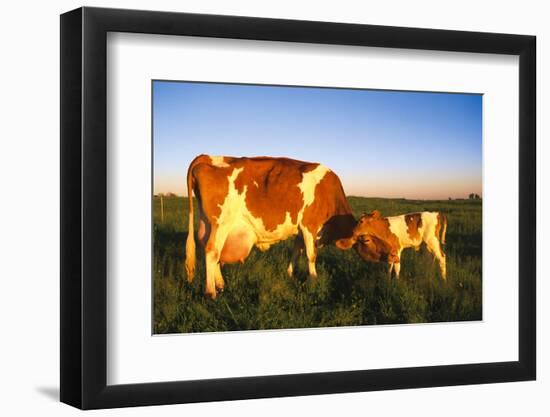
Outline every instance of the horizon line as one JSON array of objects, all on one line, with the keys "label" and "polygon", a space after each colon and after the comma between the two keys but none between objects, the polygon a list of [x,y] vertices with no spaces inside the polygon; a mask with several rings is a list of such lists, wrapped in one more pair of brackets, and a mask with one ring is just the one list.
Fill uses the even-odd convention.
[{"label": "horizon line", "polygon": [[[349,195],[345,195],[346,198],[359,198],[382,199],[393,200],[426,201],[438,201],[461,200],[470,200],[469,196],[459,197],[454,197],[450,196],[446,198],[421,198],[399,197],[368,196],[351,194]],[[159,193],[153,193],[153,197],[160,197],[160,196],[172,198],[174,197],[183,198],[189,198],[188,195],[179,194],[171,192],[163,192]],[[483,195],[476,193],[471,194],[477,194],[479,198],[474,198],[474,200],[483,200]],[[197,198],[196,196],[193,197]]]}]

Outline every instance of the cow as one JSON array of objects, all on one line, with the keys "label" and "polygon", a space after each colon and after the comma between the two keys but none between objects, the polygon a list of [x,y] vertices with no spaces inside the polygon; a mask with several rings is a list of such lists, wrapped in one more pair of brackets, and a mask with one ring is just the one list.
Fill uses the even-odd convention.
[{"label": "cow", "polygon": [[205,295],[215,300],[218,290],[223,292],[224,282],[220,267],[227,263],[243,263],[254,246],[263,251],[267,250],[271,245],[297,235],[287,271],[288,275],[292,277],[297,259],[304,249],[307,257],[309,277],[317,278],[316,265],[317,248],[337,240],[351,237],[356,223],[339,178],[333,171],[321,164],[280,157],[235,157],[200,155],[191,162],[187,175],[187,185],[189,201],[189,219],[185,265],[188,282],[194,279],[196,258],[195,251],[193,193],[197,199],[199,225],[197,237],[205,251],[206,273]]},{"label": "cow", "polygon": [[389,262],[389,276],[394,271],[397,279],[399,279],[401,251],[406,248],[414,247],[417,251],[424,242],[428,249],[438,261],[442,279],[446,281],[446,259],[442,247],[445,242],[447,223],[446,216],[438,212],[419,212],[383,218],[377,209],[368,214],[363,214],[359,219],[353,233],[352,237],[339,240],[336,244],[340,249],[348,249],[354,246],[357,252],[367,261]]}]

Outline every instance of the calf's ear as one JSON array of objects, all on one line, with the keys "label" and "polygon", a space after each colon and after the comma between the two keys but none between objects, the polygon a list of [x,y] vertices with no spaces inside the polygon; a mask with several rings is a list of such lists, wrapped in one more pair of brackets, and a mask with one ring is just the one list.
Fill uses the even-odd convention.
[{"label": "calf's ear", "polygon": [[381,217],[381,213],[377,210],[373,210],[370,214],[371,217],[374,218],[379,218]]},{"label": "calf's ear", "polygon": [[353,245],[355,243],[353,239],[351,238],[342,238],[344,239],[340,239],[336,240],[335,245],[340,249],[345,250],[349,250]]}]

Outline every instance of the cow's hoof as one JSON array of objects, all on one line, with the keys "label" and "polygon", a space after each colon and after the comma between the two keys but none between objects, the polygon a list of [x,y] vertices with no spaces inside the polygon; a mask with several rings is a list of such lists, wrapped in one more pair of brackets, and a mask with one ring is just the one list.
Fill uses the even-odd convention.
[{"label": "cow's hoof", "polygon": [[217,296],[216,292],[211,293],[207,292],[204,295],[206,299],[215,300],[216,298],[216,294]]}]

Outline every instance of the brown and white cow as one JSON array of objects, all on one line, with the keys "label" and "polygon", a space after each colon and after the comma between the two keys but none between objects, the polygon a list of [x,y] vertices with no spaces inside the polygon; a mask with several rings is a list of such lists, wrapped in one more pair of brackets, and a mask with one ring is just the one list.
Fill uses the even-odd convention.
[{"label": "brown and white cow", "polygon": [[367,261],[387,261],[390,265],[389,274],[394,270],[397,278],[399,279],[401,250],[412,247],[418,250],[421,244],[425,243],[428,249],[435,257],[439,263],[442,278],[446,280],[446,259],[442,247],[445,242],[447,223],[446,215],[436,212],[421,212],[389,217],[382,217],[379,211],[375,210],[368,214],[363,214],[359,219],[351,238],[339,240],[336,245],[342,249],[354,247],[359,254]]},{"label": "brown and white cow", "polygon": [[254,245],[264,252],[273,244],[297,234],[293,252],[288,268],[288,274],[292,276],[295,262],[304,248],[308,260],[309,276],[316,277],[316,261],[317,247],[344,238],[350,238],[356,223],[338,176],[328,168],[318,163],[305,162],[286,158],[260,157],[232,157],[200,155],[192,161],[188,169],[187,182],[189,201],[189,233],[186,244],[186,259],[185,264],[188,280],[192,282],[195,271],[195,248],[193,203],[192,198],[193,192],[198,200],[199,214],[198,239],[205,249],[206,267],[206,295],[215,298],[217,289],[222,291],[224,284],[220,266],[226,263],[244,262]]}]

